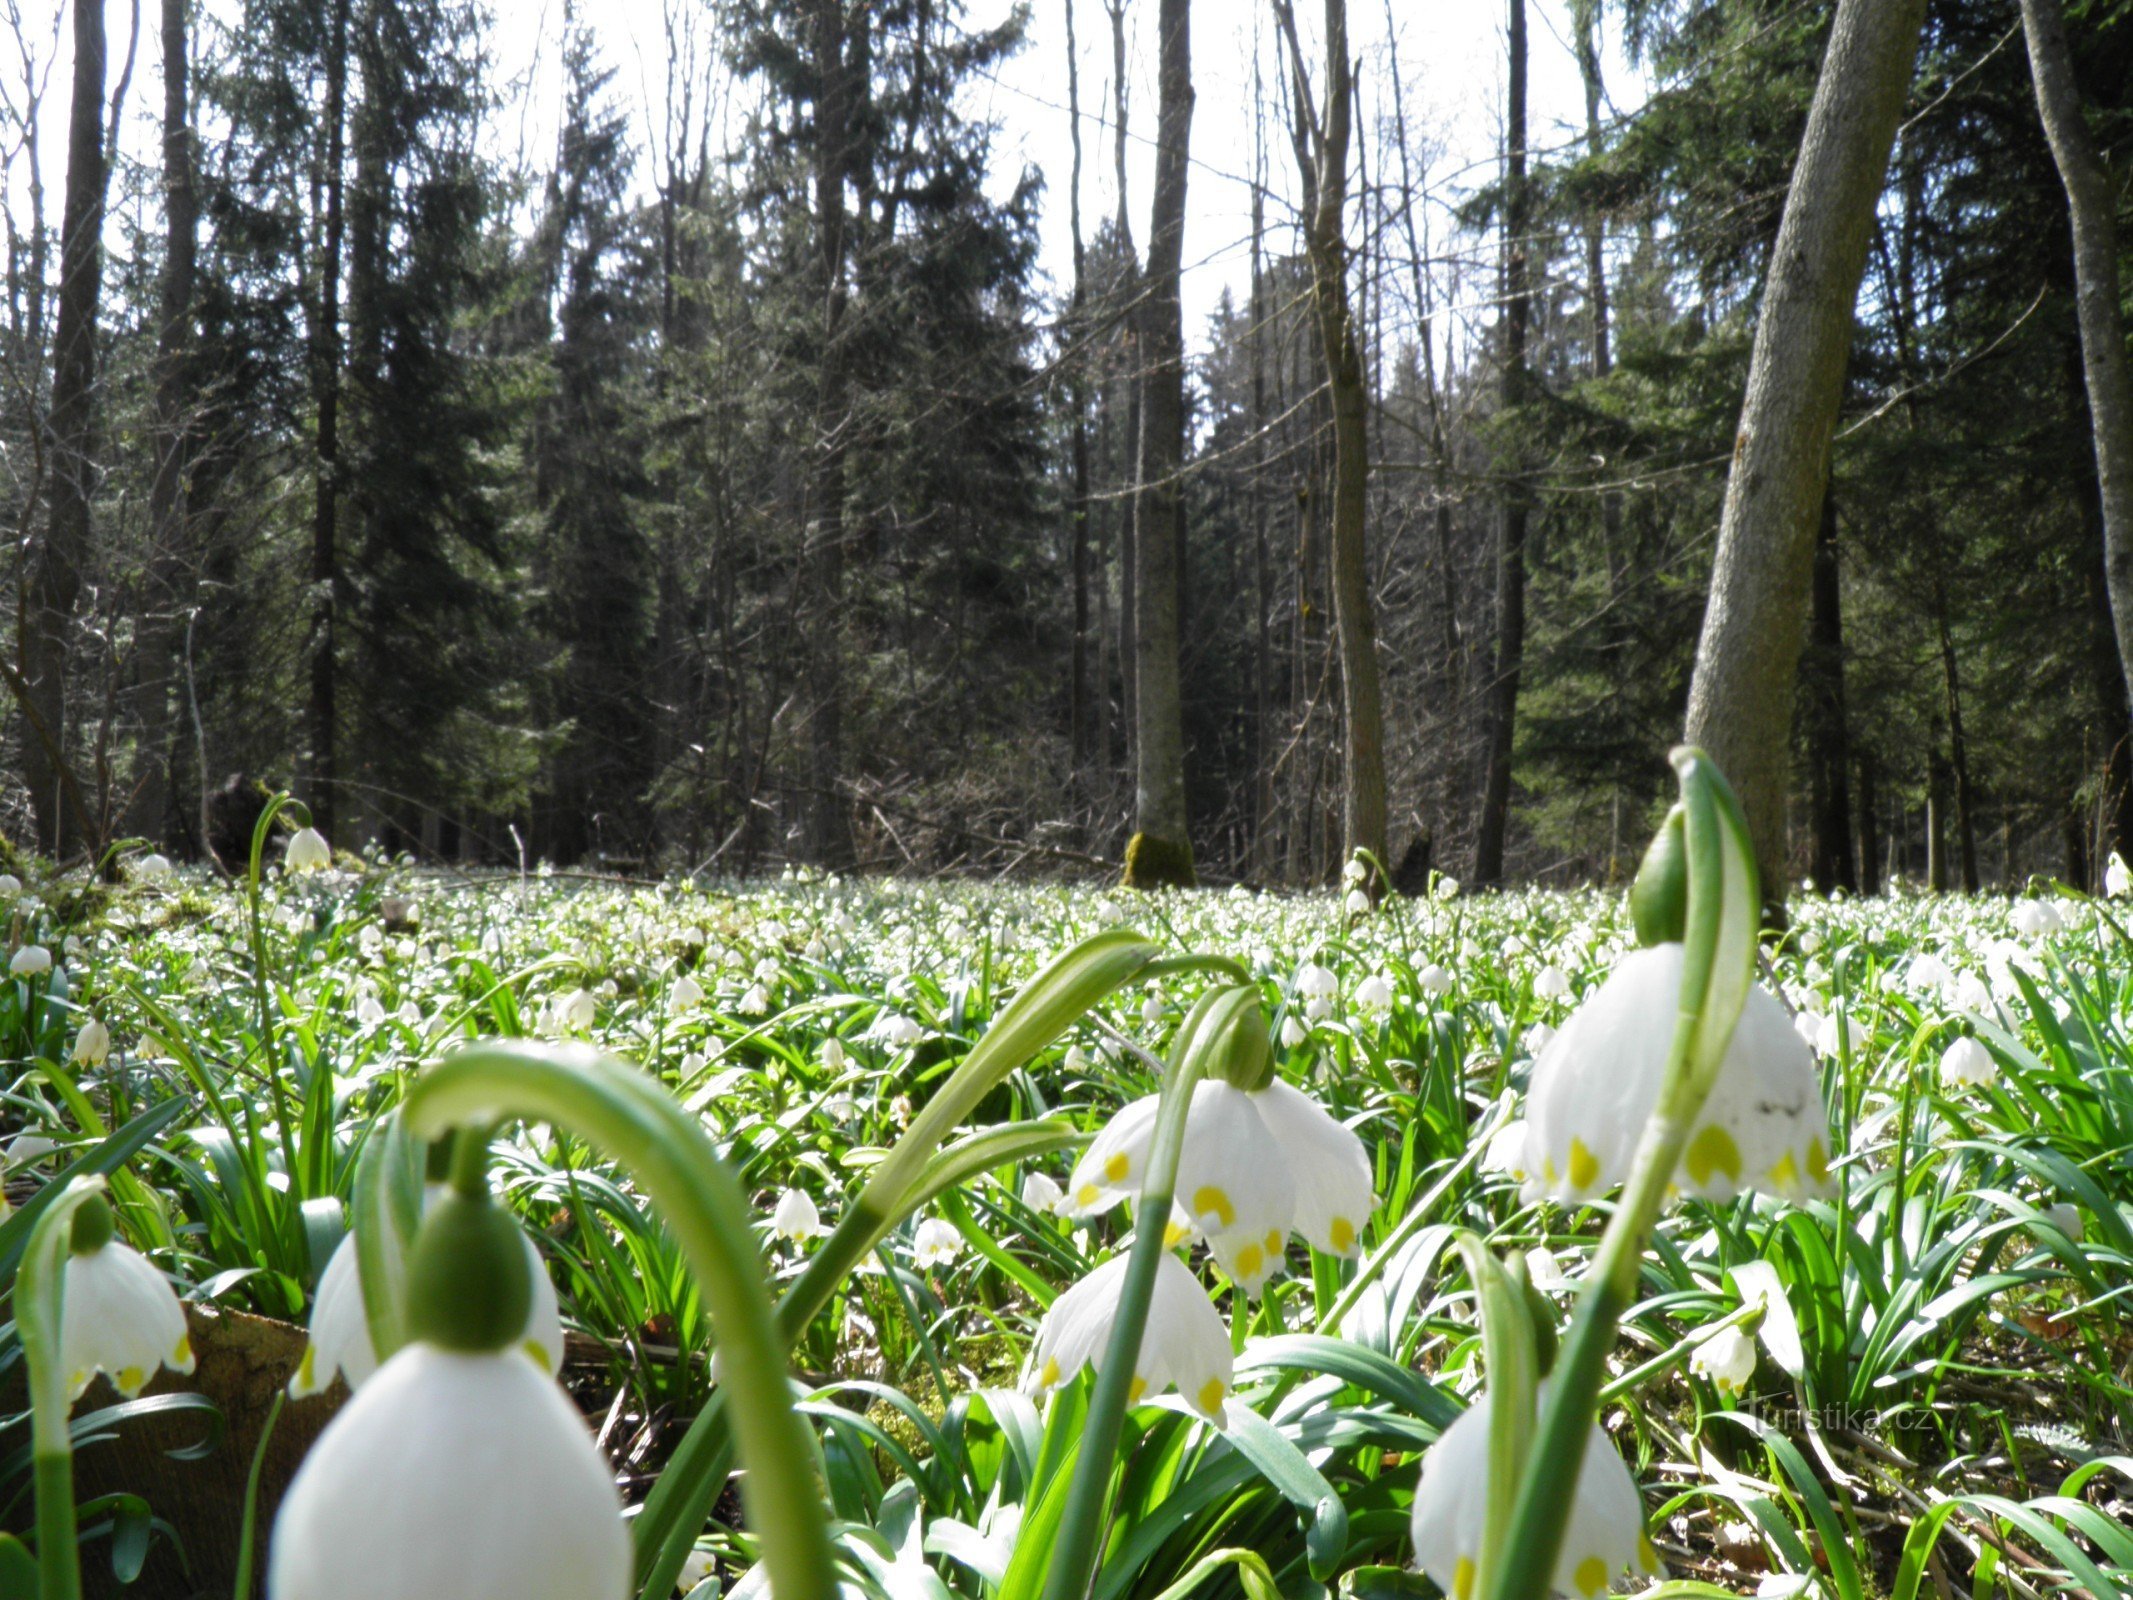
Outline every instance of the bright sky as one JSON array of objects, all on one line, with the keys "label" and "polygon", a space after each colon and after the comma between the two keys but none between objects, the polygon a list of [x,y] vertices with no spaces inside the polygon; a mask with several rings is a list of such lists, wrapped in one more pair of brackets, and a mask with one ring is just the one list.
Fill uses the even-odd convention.
[{"label": "bright sky", "polygon": [[[1247,285],[1253,155],[1253,58],[1259,56],[1269,110],[1265,163],[1271,250],[1291,249],[1296,176],[1280,117],[1272,10],[1256,0],[1197,0],[1193,10],[1195,88],[1184,285],[1187,341],[1196,344],[1225,287],[1240,296]],[[1425,227],[1441,248],[1449,209],[1494,174],[1503,111],[1506,0],[1350,0],[1351,48],[1361,60],[1364,123],[1389,126],[1394,113],[1387,62],[1396,51],[1411,151],[1427,154]],[[999,183],[1004,190],[1024,162],[1045,175],[1041,263],[1058,290],[1071,280],[1067,187],[1071,172],[1064,0],[1031,0],[1030,43],[994,80],[974,87],[969,110],[998,123]],[[495,152],[542,163],[553,149],[563,0],[493,0],[495,81],[506,86],[490,137]],[[636,111],[641,187],[650,189],[666,75],[666,10],[694,22],[701,59],[716,49],[712,6],[687,0],[605,0],[590,12],[607,61],[617,69],[615,93]],[[1540,153],[1582,138],[1584,105],[1569,37],[1567,0],[1529,0],[1532,147]],[[1113,211],[1109,27],[1102,0],[1075,0],[1084,142],[1084,231]],[[1145,247],[1154,132],[1157,0],[1128,0],[1129,201],[1136,240]],[[138,160],[155,161],[160,93],[156,8],[107,2],[112,84],[119,78],[131,16],[139,14],[141,33],[128,92],[123,143]],[[46,204],[55,217],[63,189],[69,30],[50,0],[9,0],[50,69],[43,118]],[[1645,87],[1609,42],[1605,63],[1611,109],[1634,110]],[[1321,72],[1320,4],[1295,0],[1315,78]],[[742,137],[747,89],[728,97],[713,142]],[[1490,275],[1484,270],[1458,296],[1464,316],[1481,316]],[[1011,0],[967,0],[972,23],[988,24],[1005,15]],[[9,174],[9,202],[20,222],[27,198],[20,169]],[[1364,128],[1357,135],[1368,162],[1392,147]],[[135,196],[134,221],[152,221],[150,198]],[[14,104],[21,102],[19,75],[2,69]],[[230,0],[205,0],[218,15],[235,12]]]}]

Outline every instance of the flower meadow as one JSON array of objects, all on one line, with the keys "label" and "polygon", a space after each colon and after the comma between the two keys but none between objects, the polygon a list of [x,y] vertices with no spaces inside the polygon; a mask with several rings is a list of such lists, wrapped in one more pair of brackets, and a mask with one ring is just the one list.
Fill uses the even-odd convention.
[{"label": "flower meadow", "polygon": [[[1330,894],[1128,894],[1084,886],[850,881],[804,873],[747,885],[439,874],[267,837],[248,882],[138,861],[114,885],[34,870],[0,882],[11,942],[0,1020],[8,1077],[1,1267],[13,1298],[1,1594],[376,1596],[862,1595],[888,1600],[1559,1594],[2107,1596],[2133,1588],[2133,938],[2117,907],[2039,885],[2009,898],[1794,899],[1787,930],[1757,942],[1738,883],[1707,873],[1692,808],[1687,920],[1603,890],[1371,897],[1367,869]],[[287,1323],[265,1417],[229,1415],[208,1381],[218,1340]],[[215,1515],[126,1485],[131,1463],[206,1482],[220,1456],[237,1495]]]}]

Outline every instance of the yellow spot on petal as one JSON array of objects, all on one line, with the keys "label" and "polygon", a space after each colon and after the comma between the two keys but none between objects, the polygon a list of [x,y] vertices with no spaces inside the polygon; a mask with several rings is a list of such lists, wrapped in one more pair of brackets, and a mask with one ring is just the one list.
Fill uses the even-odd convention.
[{"label": "yellow spot on petal", "polygon": [[1270,1257],[1279,1257],[1283,1250],[1283,1236],[1280,1230],[1270,1229],[1266,1236],[1265,1245],[1267,1253]]},{"label": "yellow spot on petal", "polygon": [[1737,1145],[1730,1134],[1721,1126],[1711,1123],[1696,1135],[1684,1153],[1685,1164],[1693,1182],[1700,1187],[1709,1185],[1715,1173],[1722,1171],[1734,1182],[1738,1183],[1741,1173],[1741,1160]]},{"label": "yellow spot on petal", "polygon": [[1173,1248],[1186,1239],[1190,1233],[1190,1228],[1174,1220],[1167,1225],[1165,1235],[1165,1248]]},{"label": "yellow spot on petal", "polygon": [[1197,1409],[1210,1416],[1219,1415],[1226,1390],[1225,1384],[1218,1378],[1210,1378],[1200,1389],[1196,1397]]},{"label": "yellow spot on petal", "polygon": [[1235,1213],[1233,1205],[1225,1190],[1216,1185],[1205,1185],[1196,1191],[1192,1198],[1192,1210],[1196,1216],[1214,1215],[1223,1230],[1235,1227]]},{"label": "yellow spot on petal", "polygon": [[1588,1597],[1597,1596],[1607,1588],[1608,1578],[1608,1565],[1597,1556],[1589,1556],[1579,1563],[1573,1574],[1573,1581],[1581,1593]]},{"label": "yellow spot on petal", "polygon": [[316,1371],[316,1355],[315,1346],[307,1344],[302,1356],[296,1376],[294,1386],[309,1393],[317,1389]]},{"label": "yellow spot on petal", "polygon": [[139,1366],[129,1366],[119,1370],[114,1376],[115,1387],[123,1394],[131,1395],[140,1389],[145,1381],[146,1375]]},{"label": "yellow spot on petal", "polygon": [[1136,1375],[1130,1382],[1128,1394],[1128,1403],[1133,1404],[1138,1402],[1146,1391],[1147,1383],[1143,1377]]},{"label": "yellow spot on petal", "polygon": [[1543,1166],[1543,1177],[1551,1186],[1559,1180],[1559,1170],[1551,1157],[1544,1157]]},{"label": "yellow spot on petal", "polygon": [[1659,1554],[1647,1535],[1639,1535],[1637,1558],[1641,1569],[1648,1574],[1659,1572],[1661,1565]]},{"label": "yellow spot on petal", "polygon": [[1255,1243],[1246,1245],[1238,1254],[1236,1260],[1236,1277],[1241,1280],[1256,1278],[1262,1275],[1265,1264],[1265,1255],[1260,1246]]},{"label": "yellow spot on petal", "polygon": [[544,1370],[550,1368],[550,1361],[544,1346],[537,1340],[530,1337],[521,1342],[523,1350],[537,1366]]},{"label": "yellow spot on petal", "polygon": [[1049,1389],[1058,1385],[1063,1375],[1056,1357],[1048,1356],[1038,1376],[1038,1386],[1042,1389]]},{"label": "yellow spot on petal", "polygon": [[175,1370],[182,1373],[189,1373],[194,1370],[195,1360],[190,1343],[189,1334],[180,1337],[168,1364]]},{"label": "yellow spot on petal", "polygon": [[1078,1207],[1087,1208],[1095,1205],[1099,1198],[1100,1192],[1095,1184],[1085,1183],[1076,1191],[1075,1202]]},{"label": "yellow spot on petal", "polygon": [[1798,1181],[1798,1168],[1792,1153],[1788,1152],[1769,1170],[1769,1180],[1774,1187],[1784,1188],[1796,1186]]},{"label": "yellow spot on petal", "polygon": [[1810,1179],[1818,1185],[1826,1184],[1830,1177],[1825,1146],[1819,1136],[1812,1137],[1807,1148],[1806,1168]]},{"label": "yellow spot on petal", "polygon": [[1569,1159],[1569,1182],[1574,1189],[1582,1190],[1590,1187],[1599,1177],[1599,1164],[1595,1155],[1582,1139],[1574,1137],[1571,1143]]},{"label": "yellow spot on petal", "polygon": [[1124,1152],[1118,1152],[1111,1155],[1106,1162],[1103,1170],[1106,1181],[1116,1184],[1123,1181],[1130,1173],[1130,1160]]},{"label": "yellow spot on petal", "polygon": [[1475,1564],[1471,1558],[1462,1555],[1456,1562],[1452,1587],[1455,1600],[1471,1600],[1476,1576]]},{"label": "yellow spot on petal", "polygon": [[1356,1228],[1346,1217],[1337,1217],[1332,1220],[1329,1231],[1330,1241],[1335,1253],[1346,1254],[1353,1250],[1356,1244]]}]

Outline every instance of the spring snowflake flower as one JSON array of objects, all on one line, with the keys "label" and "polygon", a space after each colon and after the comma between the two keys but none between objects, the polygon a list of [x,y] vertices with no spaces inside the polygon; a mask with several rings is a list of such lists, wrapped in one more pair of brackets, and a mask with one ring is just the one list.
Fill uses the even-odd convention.
[{"label": "spring snowflake flower", "polygon": [[324,837],[314,828],[307,826],[294,832],[286,843],[284,857],[284,871],[292,873],[320,870],[331,866],[332,854],[330,846]]},{"label": "spring snowflake flower", "polygon": [[789,1188],[781,1194],[773,1213],[771,1224],[771,1237],[797,1243],[807,1239],[825,1236],[830,1230],[823,1224],[817,1205],[805,1191]]},{"label": "spring snowflake flower", "polygon": [[758,982],[751,984],[736,1003],[736,1009],[740,1014],[754,1016],[767,1014],[770,1004],[770,997],[764,985]]},{"label": "spring snowflake flower", "polygon": [[1535,1023],[1527,1029],[1523,1040],[1528,1056],[1537,1059],[1557,1035],[1557,1029],[1545,1023]]},{"label": "spring snowflake flower", "polygon": [[356,1017],[359,1025],[366,1028],[376,1027],[384,1023],[388,1015],[381,1001],[373,992],[365,991],[359,999],[356,1009]]},{"label": "spring snowflake flower", "polygon": [[692,976],[683,973],[672,985],[669,992],[669,1007],[676,1016],[686,1015],[700,1007],[704,1002],[705,994],[699,982]]},{"label": "spring snowflake flower", "polygon": [[[1532,1068],[1525,1168],[1539,1175],[1541,1190],[1568,1204],[1583,1201],[1621,1183],[1659,1096],[1678,1006],[1685,956],[1682,944],[1667,943],[1629,952],[1569,1019]],[[1685,1192],[1720,1201],[1747,1189],[1772,1192],[1797,1201],[1825,1191],[1829,1182],[1827,1128],[1813,1056],[1772,994],[1752,985],[1712,1089],[1691,1133],[1675,1181]]]},{"label": "spring snowflake flower", "polygon": [[1144,999],[1141,1009],[1141,1017],[1144,1024],[1152,1026],[1161,1022],[1165,1012],[1164,1003],[1159,993],[1151,989]]},{"label": "spring snowflake flower", "polygon": [[1373,904],[1366,890],[1359,886],[1348,890],[1344,898],[1343,905],[1344,914],[1351,918],[1369,915],[1373,909]]},{"label": "spring snowflake flower", "polygon": [[551,1025],[554,1032],[588,1034],[595,1023],[596,1003],[593,995],[584,988],[578,988],[556,998],[552,1004]]},{"label": "spring snowflake flower", "polygon": [[1737,1397],[1752,1377],[1756,1367],[1756,1354],[1753,1340],[1735,1324],[1723,1327],[1699,1344],[1691,1354],[1689,1365],[1692,1373],[1707,1378],[1727,1398]]},{"label": "spring snowflake flower", "polygon": [[886,1012],[877,1019],[870,1030],[874,1037],[891,1049],[907,1049],[921,1042],[925,1036],[925,1030],[918,1022],[900,1013]]},{"label": "spring snowflake flower", "polygon": [[1436,879],[1432,891],[1435,898],[1440,901],[1449,901],[1456,898],[1461,891],[1461,884],[1457,879],[1441,873]]},{"label": "spring snowflake flower", "polygon": [[[1227,1329],[1196,1278],[1176,1257],[1165,1251],[1157,1266],[1150,1307],[1129,1393],[1129,1404],[1174,1388],[1197,1410],[1219,1426],[1233,1375],[1233,1358]],[[1130,1258],[1122,1252],[1060,1295],[1046,1314],[1033,1347],[1026,1389],[1041,1395],[1072,1379],[1086,1367],[1099,1367],[1107,1353]]]},{"label": "spring snowflake flower", "polygon": [[1021,1203],[1030,1210],[1047,1215],[1059,1213],[1065,1198],[1064,1191],[1054,1179],[1042,1172],[1033,1171],[1026,1175],[1020,1191]]},{"label": "spring snowflake flower", "polygon": [[2103,885],[2107,896],[2113,898],[2123,897],[2133,890],[2133,874],[2117,850],[2110,854],[2103,876]]},{"label": "spring snowflake flower", "polygon": [[920,1269],[928,1269],[951,1265],[964,1249],[964,1240],[955,1225],[942,1218],[926,1218],[919,1223],[913,1235],[913,1260]]},{"label": "spring snowflake flower", "polygon": [[1553,1001],[1566,998],[1571,991],[1568,977],[1561,967],[1551,963],[1543,967],[1534,979],[1533,992],[1536,998]]},{"label": "spring snowflake flower", "polygon": [[1417,983],[1424,993],[1432,997],[1440,997],[1450,991],[1454,984],[1452,974],[1440,965],[1432,963],[1425,966],[1417,975]]},{"label": "spring snowflake flower", "polygon": [[0,873],[0,896],[12,899],[20,896],[23,890],[22,881],[12,873]]},{"label": "spring snowflake flower", "polygon": [[[1326,1254],[1353,1256],[1373,1203],[1372,1170],[1361,1140],[1311,1099],[1276,1077],[1260,1090],[1246,1091],[1216,1079],[1196,1084],[1178,1165],[1175,1199],[1194,1227],[1205,1235],[1222,1269],[1252,1297],[1281,1263],[1287,1236],[1293,1230]],[[1080,1157],[1068,1186],[1071,1208],[1079,1216],[1097,1215],[1140,1191],[1160,1098],[1150,1095],[1123,1107]]]},{"label": "spring snowflake flower", "polygon": [[833,1074],[840,1074],[848,1068],[849,1054],[840,1038],[832,1034],[824,1040],[819,1053],[820,1064],[824,1070]]},{"label": "spring snowflake flower", "polygon": [[1980,1086],[1992,1084],[1998,1077],[1998,1062],[1987,1047],[1972,1035],[1962,1035],[1949,1045],[1940,1058],[1940,1075],[1943,1083],[1952,1086]]},{"label": "spring snowflake flower", "polygon": [[2014,905],[2011,921],[2018,932],[2031,939],[2046,938],[2064,931],[2065,919],[2058,909],[2049,902],[2037,899],[2023,899]]},{"label": "spring snowflake flower", "polygon": [[1351,857],[1344,865],[1342,871],[1342,881],[1350,887],[1363,885],[1368,881],[1369,869],[1360,857]]},{"label": "spring snowflake flower", "polygon": [[1391,982],[1385,975],[1377,974],[1365,979],[1356,989],[1353,998],[1355,1008],[1364,1011],[1389,1011],[1394,1004],[1395,992]]},{"label": "spring snowflake flower", "polygon": [[133,1398],[160,1365],[184,1375],[196,1369],[184,1310],[168,1281],[143,1255],[114,1237],[106,1237],[98,1246],[70,1254],[64,1270],[58,1356],[70,1399],[80,1397],[98,1372],[105,1372],[122,1397]]},{"label": "spring snowflake flower", "polygon": [[45,975],[51,971],[53,960],[48,948],[36,944],[27,944],[18,949],[11,958],[9,970],[14,977],[22,978]]},{"label": "spring snowflake flower", "polygon": [[153,881],[168,878],[174,870],[171,860],[161,853],[148,853],[133,863],[130,870],[132,877],[142,881]]},{"label": "spring snowflake flower", "polygon": [[1292,1050],[1302,1045],[1309,1038],[1309,1030],[1301,1019],[1291,1013],[1285,1017],[1279,1033],[1279,1041],[1283,1048]]},{"label": "spring snowflake flower", "polygon": [[1331,999],[1339,994],[1338,977],[1327,967],[1314,963],[1307,963],[1298,969],[1294,982],[1295,993],[1306,999]]},{"label": "spring snowflake flower", "polygon": [[[325,1391],[340,1374],[352,1391],[363,1388],[380,1367],[370,1335],[354,1233],[344,1233],[314,1291],[306,1349],[287,1387],[291,1399],[302,1399]],[[532,1296],[526,1328],[517,1347],[552,1378],[561,1371],[565,1346],[556,1291],[531,1238],[524,1240],[530,1275]]]},{"label": "spring snowflake flower", "polygon": [[70,1059],[74,1064],[93,1067],[102,1066],[107,1060],[111,1042],[108,1029],[103,1022],[93,1016],[84,1021],[77,1034],[70,1053]]},{"label": "spring snowflake flower", "polygon": [[610,1470],[593,1445],[582,1418],[553,1381],[512,1351],[460,1352],[417,1340],[396,1353],[318,1438],[287,1492],[275,1525],[268,1589],[274,1600],[418,1600],[450,1594],[456,1600],[623,1600],[629,1592],[630,1548]]},{"label": "spring snowflake flower", "polygon": [[[1472,1600],[1487,1513],[1492,1395],[1485,1391],[1426,1452],[1413,1506],[1412,1536],[1420,1566],[1451,1600]],[[1590,1428],[1551,1587],[1553,1591],[1596,1600],[1626,1569],[1653,1576],[1660,1570],[1659,1556],[1643,1532],[1644,1508],[1636,1483],[1598,1424]]]}]

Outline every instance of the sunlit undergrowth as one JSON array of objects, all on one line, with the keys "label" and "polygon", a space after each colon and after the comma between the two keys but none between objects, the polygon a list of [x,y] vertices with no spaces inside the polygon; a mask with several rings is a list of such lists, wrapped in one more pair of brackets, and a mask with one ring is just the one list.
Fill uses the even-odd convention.
[{"label": "sunlit undergrowth", "polygon": [[[1105,927],[1136,926],[1172,950],[1225,952],[1258,982],[1282,1072],[1363,1136],[1378,1201],[1353,1262],[1290,1245],[1285,1273],[1251,1302],[1196,1252],[1238,1353],[1228,1427],[1213,1430],[1176,1394],[1131,1411],[1095,1595],[1240,1592],[1254,1578],[1215,1551],[1256,1551],[1282,1593],[1425,1594],[1408,1525],[1419,1460],[1480,1385],[1476,1298],[1451,1237],[1462,1226],[1525,1258],[1536,1287],[1564,1315],[1608,1214],[1523,1199],[1513,1122],[1535,1054],[1632,941],[1622,897],[1595,892],[1433,896],[1351,913],[1340,897],[1213,893],[1149,898],[1081,889],[788,879],[737,889],[440,876],[377,869],[268,880],[256,930],[245,894],[189,878],[146,878],[90,904],[35,882],[13,901],[12,948],[49,947],[58,965],[0,985],[10,1191],[18,1204],[77,1156],[104,1163],[121,1229],[196,1300],[299,1322],[342,1229],[363,1142],[424,1066],[472,1037],[583,1037],[641,1068],[695,1113],[752,1195],[774,1280],[791,1282],[866,1174],[1041,962]],[[2108,1593],[2133,1583],[2133,944],[2099,905],[2062,899],[1801,901],[1765,972],[1817,1053],[1832,1136],[1830,1200],[1684,1201],[1662,1219],[1612,1362],[1605,1421],[1642,1491],[1651,1535],[1673,1576],[1733,1594]],[[835,1290],[793,1348],[849,1580],[886,1597],[1024,1593],[1009,1557],[1087,1385],[1040,1402],[1020,1386],[1043,1311],[1127,1241],[1123,1222],[1061,1215],[1075,1145],[1065,1142],[941,1193]],[[534,1124],[499,1143],[494,1173],[540,1244],[570,1333],[565,1375],[632,1501],[645,1495],[714,1385],[712,1328],[683,1254],[638,1188],[576,1141]],[[1176,972],[1114,995],[981,1102],[969,1125],[1049,1119],[1082,1136],[1156,1085],[1168,1039],[1210,978]],[[746,1585],[755,1550],[731,1496],[717,1503],[692,1582]]]}]

